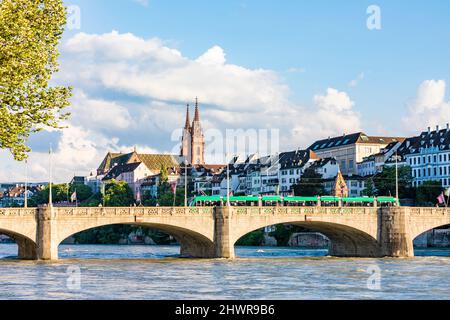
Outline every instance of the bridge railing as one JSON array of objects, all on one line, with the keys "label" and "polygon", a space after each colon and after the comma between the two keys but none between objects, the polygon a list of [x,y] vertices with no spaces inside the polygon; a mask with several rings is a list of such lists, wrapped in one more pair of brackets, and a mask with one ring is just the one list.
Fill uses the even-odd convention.
[{"label": "bridge railing", "polygon": [[422,207],[411,207],[407,209],[409,209],[412,216],[429,216],[442,215],[446,215],[450,214],[450,208],[442,208]]},{"label": "bridge railing", "polygon": [[35,217],[39,209],[35,208],[0,208],[0,217]]},{"label": "bridge railing", "polygon": [[213,215],[213,207],[137,207],[88,207],[90,208],[82,207],[76,208],[53,208],[54,216],[57,217],[93,217],[91,216],[100,217],[104,216],[107,217],[130,216],[209,216]]},{"label": "bridge railing", "polygon": [[356,215],[370,214],[377,213],[378,208],[368,207],[233,207],[235,214],[240,215],[265,215],[269,214],[276,215],[310,215],[335,214],[346,215],[344,214],[352,215]]}]

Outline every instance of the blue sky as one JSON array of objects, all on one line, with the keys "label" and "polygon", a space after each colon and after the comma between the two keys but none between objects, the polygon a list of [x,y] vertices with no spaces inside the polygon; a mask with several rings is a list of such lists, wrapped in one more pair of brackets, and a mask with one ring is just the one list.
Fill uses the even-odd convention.
[{"label": "blue sky", "polygon": [[[442,79],[448,82],[450,73],[450,3],[446,1],[365,1],[358,0],[340,1],[271,1],[267,0],[191,1],[166,1],[150,0],[147,7],[131,0],[90,0],[72,1],[66,3],[79,5],[82,10],[82,32],[104,33],[113,30],[133,33],[144,38],[155,37],[163,39],[193,59],[215,44],[226,50],[228,62],[250,68],[263,68],[278,71],[290,86],[293,98],[304,104],[310,103],[313,95],[329,86],[348,91],[366,117],[366,123],[369,131],[374,120],[394,126],[408,100],[414,98],[417,86],[425,79]],[[382,30],[371,31],[366,28],[366,8],[373,3],[379,5],[382,13]],[[364,72],[364,80],[355,88],[348,88],[348,83]],[[288,73],[292,68],[305,70],[300,73]]]},{"label": "blue sky", "polygon": [[[371,135],[407,136],[417,134],[428,126],[444,125],[450,121],[450,103],[446,87],[450,80],[450,2],[438,0],[424,1],[399,1],[324,0],[314,1],[236,0],[221,1],[143,0],[65,0],[66,5],[79,7],[81,13],[80,28],[67,30],[61,44],[61,70],[53,83],[74,86],[74,92],[68,129],[63,131],[45,131],[30,138],[32,150],[30,175],[35,181],[47,176],[48,146],[51,142],[55,149],[55,176],[63,182],[75,174],[86,174],[93,170],[107,151],[130,151],[135,145],[143,152],[177,152],[176,130],[184,124],[185,104],[199,97],[204,130],[250,129],[278,129],[280,133],[280,151],[308,147],[316,139],[362,130]],[[7,151],[0,153],[0,181],[13,181],[23,179],[23,164],[14,162]],[[377,5],[381,11],[381,30],[369,30],[366,23],[369,16],[366,11],[370,5]],[[209,162],[218,162],[210,157]]]}]

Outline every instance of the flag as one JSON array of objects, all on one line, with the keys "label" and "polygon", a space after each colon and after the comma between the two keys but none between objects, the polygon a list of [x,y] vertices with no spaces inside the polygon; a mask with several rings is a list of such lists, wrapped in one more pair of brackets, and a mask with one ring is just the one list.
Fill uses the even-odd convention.
[{"label": "flag", "polygon": [[140,203],[141,201],[141,193],[139,188],[137,191],[136,197],[136,201]]},{"label": "flag", "polygon": [[450,188],[449,188],[447,189],[446,189],[444,193],[446,195],[444,196],[450,197]]},{"label": "flag", "polygon": [[439,195],[437,199],[439,202],[439,204],[445,204],[445,198],[443,193]]},{"label": "flag", "polygon": [[71,196],[71,202],[76,202],[77,200],[77,192],[75,191]]},{"label": "flag", "polygon": [[170,184],[171,186],[172,192],[175,196],[177,189],[177,183],[176,181]]}]

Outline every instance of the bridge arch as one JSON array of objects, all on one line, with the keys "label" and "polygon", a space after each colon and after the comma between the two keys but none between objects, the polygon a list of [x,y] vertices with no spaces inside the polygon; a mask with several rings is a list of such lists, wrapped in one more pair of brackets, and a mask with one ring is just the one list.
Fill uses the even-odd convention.
[{"label": "bridge arch", "polygon": [[[315,232],[321,233],[330,240],[329,254],[338,257],[377,257],[381,256],[381,250],[378,241],[371,235],[363,231],[350,226],[329,222],[310,222],[290,220],[284,221],[273,225],[283,224],[299,226]],[[261,223],[260,225],[256,225],[248,230],[242,230],[234,235],[235,237],[233,245],[243,237],[249,233],[272,225],[272,224]]]},{"label": "bridge arch", "polygon": [[38,256],[38,251],[36,239],[37,239],[37,210],[32,208],[0,208],[0,233],[4,234],[15,240],[18,246],[18,258],[25,260],[35,260]]},{"label": "bridge arch", "polygon": [[172,236],[177,240],[180,245],[180,255],[184,258],[197,258],[214,257],[214,241],[206,235],[200,233],[189,229],[174,225],[148,222],[132,223],[128,222],[120,223],[110,223],[98,222],[86,225],[77,229],[68,229],[61,232],[55,242],[58,247],[63,241],[76,234],[102,227],[118,225],[122,225],[139,226],[160,231]]},{"label": "bridge arch", "polygon": [[413,240],[425,233],[434,229],[450,225],[450,216],[447,209],[433,208],[413,208],[409,210],[411,211],[410,216],[411,221],[410,226],[411,226],[410,231],[412,241]]},{"label": "bridge arch", "polygon": [[24,260],[36,260],[38,256],[37,247],[36,242],[27,235],[22,234],[16,231],[8,230],[0,228],[0,233],[9,237],[15,241],[18,247],[18,258]]},{"label": "bridge arch", "polygon": [[214,243],[214,214],[212,208],[169,208],[159,207],[155,208],[151,207],[147,208],[141,207],[130,207],[128,208],[55,208],[53,211],[53,218],[47,221],[48,225],[45,229],[50,230],[47,235],[44,231],[44,235],[51,243],[51,247],[43,256],[44,259],[55,260],[57,259],[58,248],[59,244],[72,235],[88,230],[104,226],[119,225],[134,225],[159,230],[173,236],[181,245],[181,257],[204,258],[214,257],[215,250]]}]

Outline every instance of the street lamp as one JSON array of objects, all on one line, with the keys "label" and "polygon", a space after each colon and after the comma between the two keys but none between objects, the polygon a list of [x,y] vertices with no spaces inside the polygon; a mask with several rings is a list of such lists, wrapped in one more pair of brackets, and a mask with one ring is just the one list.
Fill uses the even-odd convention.
[{"label": "street lamp", "polygon": [[395,159],[396,177],[396,196],[397,206],[399,206],[399,184],[398,167],[398,153],[396,149],[395,155]]},{"label": "street lamp", "polygon": [[27,208],[28,208],[28,197],[27,193],[28,185],[28,163],[26,159],[25,162],[25,191],[24,196],[25,194],[24,203],[24,207]]},{"label": "street lamp", "polygon": [[49,158],[49,206],[52,207],[53,207],[52,192],[52,164],[52,153],[53,153],[52,149],[52,145],[50,143]]},{"label": "street lamp", "polygon": [[188,207],[188,203],[187,196],[188,198],[187,194],[188,196],[187,188],[188,182],[187,184],[188,167],[188,162],[186,159],[184,162],[185,168],[184,166],[185,170],[185,197],[184,206],[187,207]]},{"label": "street lamp", "polygon": [[227,207],[230,207],[231,206],[230,199],[230,179],[229,174],[230,172],[229,167],[229,163],[227,163]]},{"label": "street lamp", "polygon": [[230,161],[228,161],[228,156],[229,158],[230,154],[227,154],[226,161],[227,159],[227,203],[227,207],[229,207],[231,206],[230,199],[230,171],[229,164],[230,166]]}]

